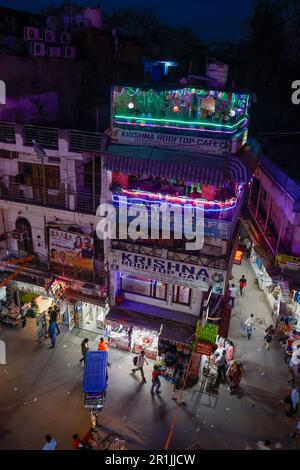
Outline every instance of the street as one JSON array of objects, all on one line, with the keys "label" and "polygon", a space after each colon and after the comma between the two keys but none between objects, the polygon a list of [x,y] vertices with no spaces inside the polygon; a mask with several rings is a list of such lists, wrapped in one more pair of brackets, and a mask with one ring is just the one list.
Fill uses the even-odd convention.
[{"label": "street", "polygon": [[[279,402],[288,394],[287,367],[283,360],[282,348],[276,341],[272,342],[270,350],[266,351],[263,344],[264,330],[271,322],[271,314],[263,295],[256,284],[249,263],[244,260],[242,266],[234,266],[234,277],[233,282],[237,283],[243,273],[249,281],[242,298],[238,295],[231,322],[229,335],[236,347],[236,358],[242,361],[246,373],[241,383],[245,395],[241,398],[231,394],[225,385],[220,386],[218,398],[197,392],[197,386],[184,392],[185,405],[179,411],[170,449],[183,449],[197,443],[203,449],[235,449],[255,448],[256,441],[269,439],[273,445],[280,443],[283,449],[296,449],[296,443],[288,434],[294,430],[298,418],[286,418],[285,407]],[[84,337],[89,337],[91,349],[96,349],[98,337],[95,333],[75,329],[70,333],[62,329],[55,349],[49,349],[50,341],[46,339],[41,345],[35,341],[32,322],[29,318],[25,329],[11,329],[1,326],[0,336],[7,344],[7,365],[0,365],[0,449],[41,449],[44,443],[44,434],[49,433],[58,441],[58,449],[71,449],[72,434],[77,433],[82,436],[90,426],[89,412],[83,406],[81,387],[83,367],[79,360],[81,356],[80,343]],[[142,384],[139,373],[130,376],[133,354],[109,349],[109,363],[107,400],[99,420],[104,434],[114,431],[122,435],[127,442],[130,450],[148,449],[155,450],[163,449],[169,433],[170,425],[176,411],[176,404],[171,398],[173,385],[162,378],[161,396],[152,397],[150,393],[152,363],[145,367],[146,384]],[[265,324],[257,326],[250,341],[240,332],[240,320],[248,317],[250,313],[263,317]]]}]

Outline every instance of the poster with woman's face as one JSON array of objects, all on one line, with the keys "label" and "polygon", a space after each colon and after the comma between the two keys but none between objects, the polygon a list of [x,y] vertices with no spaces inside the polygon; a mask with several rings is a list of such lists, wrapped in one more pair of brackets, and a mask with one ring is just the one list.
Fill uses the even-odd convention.
[{"label": "poster with woman's face", "polygon": [[50,264],[57,264],[69,267],[80,268],[92,271],[93,269],[94,246],[92,237],[88,235],[64,231],[53,228],[50,228],[49,233],[49,254]]}]

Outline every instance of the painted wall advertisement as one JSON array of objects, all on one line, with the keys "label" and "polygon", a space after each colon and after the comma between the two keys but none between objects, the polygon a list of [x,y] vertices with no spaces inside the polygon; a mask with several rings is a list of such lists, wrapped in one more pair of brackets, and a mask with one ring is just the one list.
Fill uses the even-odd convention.
[{"label": "painted wall advertisement", "polygon": [[148,145],[180,149],[178,148],[195,150],[201,153],[227,156],[229,153],[231,148],[231,144],[230,140],[185,135],[169,134],[144,131],[123,129],[122,128],[114,127],[112,131],[111,138],[115,143],[121,143],[135,145]]},{"label": "painted wall advertisement", "polygon": [[94,254],[93,239],[88,235],[64,231],[53,228],[49,228],[49,257],[51,265],[58,265],[75,268],[79,268],[91,271],[93,270],[93,260]]},{"label": "painted wall advertisement", "polygon": [[226,276],[226,271],[218,270],[197,265],[194,265],[166,259],[157,258],[145,255],[139,255],[125,251],[111,251],[109,255],[109,267],[113,271],[143,274],[146,277],[152,277],[163,282],[176,284],[198,289],[202,291],[207,291],[211,285],[213,293],[223,295]]}]

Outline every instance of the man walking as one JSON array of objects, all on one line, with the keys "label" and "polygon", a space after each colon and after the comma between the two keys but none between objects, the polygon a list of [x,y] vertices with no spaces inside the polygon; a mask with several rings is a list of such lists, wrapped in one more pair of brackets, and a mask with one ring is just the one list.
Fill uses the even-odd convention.
[{"label": "man walking", "polygon": [[243,289],[246,287],[247,281],[244,275],[242,275],[242,279],[241,277],[239,281],[240,294],[242,297],[243,291]]},{"label": "man walking", "polygon": [[230,299],[232,310],[234,307],[235,300],[236,294],[236,288],[234,284],[231,284],[233,285],[229,288],[230,294]]},{"label": "man walking", "polygon": [[224,349],[221,355],[220,354],[216,361],[217,367],[217,371],[218,371],[216,380],[215,384],[215,388],[218,388],[220,384],[220,382],[226,383],[226,361],[225,357],[226,353],[226,349],[225,351]]},{"label": "man walking", "polygon": [[47,451],[50,450],[56,450],[57,442],[57,441],[48,434],[46,435],[45,436],[45,440],[46,442],[42,449],[43,450]]},{"label": "man walking", "polygon": [[[100,341],[98,345],[98,351],[107,351],[107,347],[106,342],[102,336],[100,339]],[[110,361],[107,361],[107,364],[110,368],[111,364],[108,362]]]},{"label": "man walking", "polygon": [[[185,402],[183,400],[183,396],[184,376],[184,370],[182,369],[177,372],[175,379],[174,387],[172,397],[173,400],[177,401],[177,402],[179,406],[184,405],[185,405]],[[178,398],[177,396],[178,393]]]},{"label": "man walking", "polygon": [[248,340],[252,339],[251,338],[253,328],[254,330],[255,323],[254,314],[251,314],[250,317],[247,318],[245,322],[246,329]]},{"label": "man walking", "polygon": [[145,384],[146,383],[146,379],[145,379],[143,367],[144,367],[144,363],[148,364],[145,357],[145,352],[143,349],[140,354],[137,358],[136,367],[132,369],[132,372],[134,375],[137,370],[138,370],[141,372],[142,380]]},{"label": "man walking", "polygon": [[86,354],[89,350],[88,338],[86,338],[82,341],[81,345],[82,357],[79,361],[82,362],[83,360],[85,364]]},{"label": "man walking", "polygon": [[298,388],[295,386],[294,386],[291,391],[288,402],[289,402],[290,406],[290,410],[285,414],[290,417],[294,416],[297,412],[298,411],[299,395]]},{"label": "man walking", "polygon": [[50,320],[54,322],[55,324],[57,334],[60,334],[60,331],[58,325],[58,320],[59,310],[57,306],[56,306],[51,309],[50,310]]},{"label": "man walking", "polygon": [[55,322],[51,320],[50,323],[48,331],[50,339],[51,339],[51,345],[49,349],[55,348],[56,342],[56,326]]},{"label": "man walking", "polygon": [[156,365],[155,364],[152,374],[152,382],[151,393],[153,396],[156,392],[156,394],[160,394],[162,392],[160,391],[161,383],[159,377],[159,367]]}]

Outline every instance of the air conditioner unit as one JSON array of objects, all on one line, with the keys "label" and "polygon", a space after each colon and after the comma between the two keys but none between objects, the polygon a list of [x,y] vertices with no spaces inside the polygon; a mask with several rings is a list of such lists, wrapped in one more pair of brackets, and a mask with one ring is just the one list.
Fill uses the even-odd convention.
[{"label": "air conditioner unit", "polygon": [[65,32],[61,32],[60,35],[60,40],[61,44],[70,44],[71,42],[71,33]]},{"label": "air conditioner unit", "polygon": [[30,45],[30,54],[33,56],[45,56],[46,54],[46,47],[45,43],[39,42],[32,42]]},{"label": "air conditioner unit", "polygon": [[63,46],[63,51],[62,55],[64,59],[65,58],[74,59],[76,54],[76,48],[73,46]]},{"label": "air conditioner unit", "polygon": [[43,34],[44,41],[47,43],[55,43],[56,36],[55,31],[48,29],[44,29]]},{"label": "air conditioner unit", "polygon": [[32,27],[30,26],[26,26],[28,27],[24,27],[24,39],[30,41],[40,40],[40,33],[39,28]]},{"label": "air conditioner unit", "polygon": [[54,57],[58,58],[61,57],[61,47],[59,46],[47,46],[47,56],[50,57]]}]

